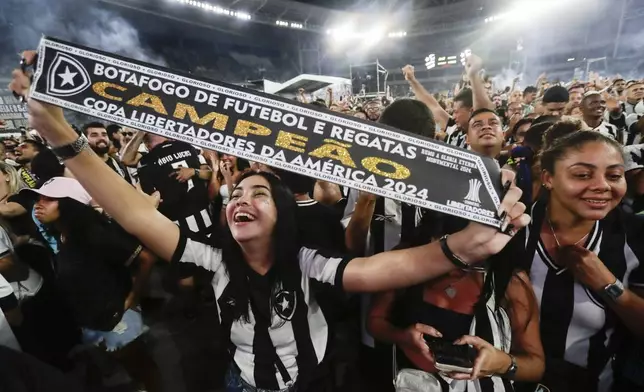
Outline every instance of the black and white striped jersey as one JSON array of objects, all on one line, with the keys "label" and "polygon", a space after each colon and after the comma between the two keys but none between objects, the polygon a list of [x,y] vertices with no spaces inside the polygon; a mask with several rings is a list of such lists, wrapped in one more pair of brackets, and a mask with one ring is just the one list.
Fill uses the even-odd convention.
[{"label": "black and white striped jersey", "polygon": [[141,158],[137,170],[142,190],[148,194],[159,191],[161,195],[162,202],[158,209],[162,214],[172,220],[184,230],[205,235],[210,234],[213,228],[213,224],[209,210],[209,202],[207,190],[207,182],[196,177],[182,183],[170,174],[180,168],[188,168],[199,169],[202,165],[206,164],[205,160],[194,147],[185,142],[169,140],[156,146]]},{"label": "black and white striped jersey", "polygon": [[626,143],[625,133],[619,131],[618,127],[605,121],[604,121],[598,126],[592,129],[595,131],[597,131],[610,138],[617,141],[622,144]]},{"label": "black and white striped jersey", "polygon": [[[586,369],[597,379],[598,391],[609,391],[612,383],[612,376],[610,343],[617,326],[620,322],[601,297],[585,286],[576,281],[571,273],[554,262],[552,257],[545,248],[540,238],[540,229],[546,209],[541,203],[533,205],[532,214],[533,221],[526,231],[528,253],[526,255],[530,264],[530,276],[540,309],[541,338],[546,357],[558,360],[563,360]],[[603,220],[596,222],[583,247],[595,253],[611,272],[627,287],[644,288],[644,268],[640,262],[644,257],[644,248],[641,243],[644,232],[643,220],[627,215],[616,209]]]},{"label": "black and white striped jersey", "polygon": [[452,145],[463,148],[466,148],[467,144],[466,143],[466,133],[460,129],[453,118],[450,118],[447,124],[445,132],[446,132],[447,136],[445,140],[446,143]]},{"label": "black and white striped jersey", "polygon": [[[368,256],[391,250],[407,238],[411,238],[415,234],[416,228],[420,223],[424,212],[422,208],[414,206],[391,199],[379,197],[376,202],[369,230],[365,252]],[[361,336],[363,344],[370,347],[375,347],[375,341],[366,328],[366,322],[371,300],[371,294],[363,293],[361,297]],[[354,210],[359,194],[358,190],[350,190],[342,223],[347,228]]]},{"label": "black and white striped jersey", "polygon": [[118,160],[116,158],[109,156],[106,163],[110,168],[118,174],[130,184],[136,184],[132,177],[129,170]]},{"label": "black and white striped jersey", "polygon": [[17,351],[21,351],[21,348],[15,336],[11,327],[5,317],[5,312],[19,308],[19,304],[11,286],[1,274],[0,276],[0,345],[5,346]]},{"label": "black and white striped jersey", "polygon": [[322,284],[341,290],[344,270],[351,258],[330,257],[321,251],[301,247],[298,258],[301,273],[300,286],[296,292],[281,290],[271,292],[266,276],[261,276],[253,272],[249,274],[251,297],[248,323],[243,318],[233,321],[230,314],[234,301],[230,294],[232,289],[227,269],[222,260],[222,251],[199,241],[182,236],[173,257],[173,262],[193,263],[214,273],[212,284],[215,293],[222,330],[230,338],[232,358],[245,382],[258,388],[273,390],[285,389],[291,382],[307,380],[324,358],[330,338],[329,326],[331,322],[320,306],[318,299],[320,291],[312,289]]}]

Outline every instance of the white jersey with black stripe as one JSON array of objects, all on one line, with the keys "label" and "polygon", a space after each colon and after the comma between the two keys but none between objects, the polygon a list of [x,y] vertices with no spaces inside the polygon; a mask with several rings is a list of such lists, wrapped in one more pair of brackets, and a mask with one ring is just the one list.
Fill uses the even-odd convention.
[{"label": "white jersey with black stripe", "polygon": [[[606,353],[617,322],[609,313],[604,299],[584,285],[578,282],[568,270],[556,263],[539,237],[532,259],[530,277],[540,309],[540,319],[542,343],[547,358],[561,359],[585,369],[595,369],[598,375],[598,391],[609,391],[613,381],[611,359]],[[627,238],[625,233],[605,231],[605,224],[599,221],[593,227],[583,247],[599,256],[604,264],[611,264],[614,271],[621,271],[615,275],[628,287],[644,287],[644,270],[632,246],[633,242]],[[530,231],[540,229],[531,225],[527,229],[527,236],[530,237]]]},{"label": "white jersey with black stripe", "polygon": [[5,312],[18,308],[18,301],[14,294],[12,287],[1,274],[0,277],[0,345],[10,348],[17,351],[21,351],[21,348],[15,336],[11,327],[5,317]]},{"label": "white jersey with black stripe", "polygon": [[624,137],[625,133],[619,132],[618,127],[605,121],[604,121],[598,126],[592,129],[595,131],[597,131],[610,138],[617,141],[622,144],[626,144],[626,141]]},{"label": "white jersey with black stripe", "polygon": [[[401,202],[393,199],[379,198],[376,204],[370,227],[367,236],[365,255],[370,256],[384,251],[388,251],[400,244],[403,232],[406,228],[413,227],[417,227],[420,223],[422,216],[422,208],[413,206],[414,210],[413,218],[403,213],[404,208]],[[364,345],[370,347],[375,347],[375,340],[367,330],[366,325],[368,314],[371,304],[371,294],[360,294],[361,310],[361,340]],[[345,228],[348,226],[356,204],[359,195],[359,191],[352,189],[348,195],[348,199],[342,222]]]},{"label": "white jersey with black stripe", "polygon": [[[192,263],[214,272],[212,284],[217,302],[217,307],[223,330],[229,333],[230,341],[234,346],[232,354],[235,365],[239,368],[242,379],[247,383],[258,388],[273,390],[286,389],[290,381],[295,382],[306,370],[310,371],[324,359],[329,338],[329,324],[312,288],[313,281],[332,286],[341,290],[344,269],[351,259],[328,256],[321,251],[301,247],[298,257],[301,274],[300,286],[297,292],[290,292],[283,289],[275,291],[270,298],[265,298],[267,309],[270,309],[270,323],[257,315],[255,311],[257,304],[251,303],[248,322],[242,318],[235,320],[230,319],[230,307],[234,306],[234,300],[230,295],[230,276],[222,259],[222,251],[200,241],[182,237],[173,258],[173,262]],[[288,377],[281,373],[278,365],[273,364],[273,355],[278,357]]]},{"label": "white jersey with black stripe", "polygon": [[447,135],[445,141],[448,144],[453,145],[457,147],[464,148],[467,146],[466,141],[466,134],[458,126],[453,118],[450,118],[447,124],[445,131]]}]

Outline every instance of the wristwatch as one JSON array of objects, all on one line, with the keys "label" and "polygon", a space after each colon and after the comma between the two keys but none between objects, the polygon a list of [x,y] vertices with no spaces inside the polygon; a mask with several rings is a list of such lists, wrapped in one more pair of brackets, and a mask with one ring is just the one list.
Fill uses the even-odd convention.
[{"label": "wristwatch", "polygon": [[510,366],[506,372],[502,375],[503,377],[508,379],[513,380],[515,379],[518,368],[517,361],[516,363],[516,358],[512,355],[508,353],[509,356],[511,360],[511,362]]},{"label": "wristwatch", "polygon": [[83,150],[88,147],[88,142],[87,138],[82,134],[77,140],[71,143],[64,145],[52,148],[52,152],[62,161],[72,158],[79,154]]},{"label": "wristwatch", "polygon": [[624,287],[621,281],[618,278],[615,282],[604,287],[601,293],[606,298],[614,302],[624,293]]},{"label": "wristwatch", "polygon": [[199,177],[200,173],[200,169],[193,169],[194,171],[194,177]]}]

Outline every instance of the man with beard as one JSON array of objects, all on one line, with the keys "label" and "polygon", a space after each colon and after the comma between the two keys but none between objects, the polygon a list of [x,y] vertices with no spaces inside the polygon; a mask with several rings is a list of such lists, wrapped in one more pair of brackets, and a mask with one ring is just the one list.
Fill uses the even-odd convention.
[{"label": "man with beard", "polygon": [[612,88],[612,90],[616,97],[622,97],[626,88],[626,82],[623,78],[618,78],[613,81]]},{"label": "man with beard", "polygon": [[34,140],[27,139],[15,149],[15,160],[20,166],[18,172],[21,179],[27,187],[32,188],[36,187],[38,179],[32,172],[32,168],[31,164],[34,158],[42,151],[47,148],[44,145]]},{"label": "man with beard", "polygon": [[83,126],[82,133],[88,138],[88,143],[93,151],[113,170],[132,185],[132,179],[129,173],[121,162],[109,155],[110,147],[111,145],[106,126],[99,122],[91,122]]},{"label": "man with beard", "polygon": [[16,156],[15,151],[20,142],[12,138],[8,138],[3,140],[3,144],[5,148],[5,154],[3,154],[3,159],[6,159],[8,163],[15,167],[19,166],[15,161]]}]

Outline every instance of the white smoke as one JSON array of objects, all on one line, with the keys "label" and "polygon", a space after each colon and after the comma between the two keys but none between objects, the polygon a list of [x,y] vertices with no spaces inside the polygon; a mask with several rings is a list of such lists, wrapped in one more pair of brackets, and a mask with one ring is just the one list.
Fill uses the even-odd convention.
[{"label": "white smoke", "polygon": [[[503,68],[501,72],[496,74],[492,77],[493,85],[495,90],[503,90],[507,87],[512,87],[515,77],[516,79],[519,75],[514,69]],[[517,86],[522,83],[520,80],[517,84]]]},{"label": "white smoke", "polygon": [[106,11],[93,8],[89,12],[95,20],[100,22],[79,30],[78,35],[81,43],[99,49],[119,54],[139,60],[159,65],[166,65],[165,60],[143,47],[140,40],[138,32],[134,27],[124,19]]},{"label": "white smoke", "polygon": [[129,21],[115,13],[96,7],[91,1],[83,0],[8,0],[18,1],[23,5],[24,13],[15,16],[18,20],[13,23],[12,37],[16,51],[35,49],[42,35],[47,35],[68,41],[158,65],[166,65],[165,60],[144,46],[137,30]]}]

